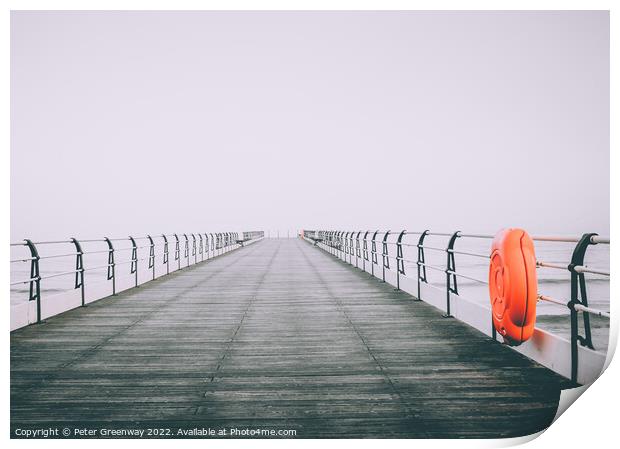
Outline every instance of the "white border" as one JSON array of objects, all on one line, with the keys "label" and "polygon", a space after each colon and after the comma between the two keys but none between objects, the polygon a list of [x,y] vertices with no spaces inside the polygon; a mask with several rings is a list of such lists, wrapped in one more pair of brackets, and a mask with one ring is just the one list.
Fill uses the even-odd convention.
[{"label": "white border", "polygon": [[[616,130],[616,106],[618,102],[618,92],[613,81],[617,76],[618,50],[618,9],[612,1],[552,1],[548,0],[500,1],[425,1],[366,0],[264,1],[239,1],[179,0],[175,1],[153,0],[146,2],[136,0],[83,1],[18,1],[10,0],[4,3],[1,52],[6,68],[2,71],[4,106],[2,110],[3,149],[0,166],[3,172],[1,199],[4,211],[9,211],[9,150],[10,146],[9,125],[10,110],[9,49],[10,24],[9,11],[15,9],[255,9],[358,9],[479,10],[483,9],[506,10],[602,9],[611,11],[611,159],[611,179],[612,203],[618,188],[618,164]],[[542,436],[533,442],[529,447],[545,447],[551,445],[559,447],[605,447],[618,436],[616,405],[620,398],[618,383],[620,379],[620,369],[615,361],[609,367],[602,377]],[[424,440],[419,442],[387,440],[380,443],[404,447],[422,443],[426,448],[452,446],[476,448],[487,447],[501,447],[518,443],[517,441],[495,440],[452,440],[448,442],[439,440]],[[9,404],[9,367],[7,362],[2,373],[4,399],[2,415],[5,426],[4,438],[8,438]],[[8,246],[2,245],[1,263],[3,267],[1,275],[6,294],[5,299],[8,308],[9,260]],[[617,307],[612,303],[612,320],[610,357],[616,347],[618,329],[616,315]],[[292,445],[292,440],[269,441],[253,441],[257,447],[283,447]],[[168,441],[137,441],[125,442],[117,441],[113,444],[149,445],[157,447],[168,446]],[[55,440],[46,443],[53,447],[63,447],[85,444],[80,441]],[[611,233],[613,239],[618,221],[618,207],[617,202],[611,209]],[[22,447],[40,447],[41,442],[11,440],[8,444]],[[248,440],[209,441],[213,445],[248,445]],[[1,225],[6,242],[10,241],[9,218],[6,213]],[[611,255],[612,270],[619,265],[618,256],[612,244]],[[172,442],[176,445],[204,446],[205,441]],[[9,361],[9,341],[7,337],[3,346],[3,360]],[[612,298],[617,298],[616,277],[612,274],[611,283]],[[369,447],[377,442],[365,440],[355,442],[356,446]],[[296,441],[299,446],[308,447],[316,445],[312,440]],[[102,440],[88,442],[94,446],[108,446],[110,442]],[[320,444],[329,446],[342,445],[339,441],[325,441]],[[4,310],[5,329],[9,327],[9,314]]]}]

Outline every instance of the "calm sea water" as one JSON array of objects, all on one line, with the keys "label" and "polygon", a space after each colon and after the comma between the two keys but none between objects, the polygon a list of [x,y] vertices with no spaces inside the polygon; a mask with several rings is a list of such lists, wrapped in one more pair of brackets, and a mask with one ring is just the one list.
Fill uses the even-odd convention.
[{"label": "calm sea water", "polygon": [[[566,270],[539,268],[537,272],[539,293],[568,302],[570,295],[570,273]],[[567,307],[538,301],[537,312],[539,326],[567,335],[570,329],[567,316],[569,312]],[[600,310],[609,311],[610,297],[609,277],[586,273],[589,305]],[[574,243],[536,242],[536,260],[567,265],[570,261]],[[488,259],[456,254],[457,272],[485,281],[488,275]],[[42,296],[49,297],[74,289],[75,275],[65,275],[41,281]],[[488,286],[468,279],[458,278],[459,295],[483,303],[488,304]],[[75,266],[75,256],[43,259],[39,262],[42,277],[73,270]],[[98,251],[108,250],[104,241],[82,244],[84,252],[99,252],[84,255],[85,269],[107,265],[107,253]],[[131,243],[114,241],[117,277],[133,276],[130,272]],[[609,271],[609,245],[595,245],[588,248],[585,265]],[[458,239],[454,250],[484,254],[490,254],[490,239]],[[104,267],[85,272],[86,283],[91,288],[111,282],[106,279],[108,269]],[[75,250],[71,243],[38,246],[40,256],[71,253]],[[11,282],[28,279],[30,275],[30,263],[11,263]],[[11,305],[28,300],[28,284],[11,286],[10,295]],[[444,251],[429,250],[424,251],[427,264],[445,267],[446,255]],[[156,276],[165,273],[166,266],[163,262],[163,241],[155,241],[155,262]],[[445,274],[429,268],[427,275],[429,283],[440,288],[445,288]],[[140,260],[138,267],[139,280],[151,279],[152,273],[147,260]],[[444,249],[448,240],[444,237],[428,236],[425,245]],[[22,247],[11,247],[11,260],[29,256],[27,249]],[[417,247],[404,246],[404,258],[412,261],[417,259]],[[417,271],[415,263],[407,262],[405,266],[406,275],[415,278]],[[170,244],[170,271],[178,268],[178,261],[174,260],[174,244]],[[149,248],[138,248],[138,259],[148,258]],[[395,268],[395,248],[390,245],[390,266]],[[417,242],[417,236],[407,236],[402,242],[413,245]],[[606,330],[598,332],[597,339],[606,344]],[[187,260],[181,243],[181,266],[187,266]],[[138,241],[138,246],[147,246],[147,240]],[[190,260],[195,260],[190,247]],[[377,249],[381,252],[381,246],[378,242]],[[200,261],[202,256],[197,253],[197,257]]]}]

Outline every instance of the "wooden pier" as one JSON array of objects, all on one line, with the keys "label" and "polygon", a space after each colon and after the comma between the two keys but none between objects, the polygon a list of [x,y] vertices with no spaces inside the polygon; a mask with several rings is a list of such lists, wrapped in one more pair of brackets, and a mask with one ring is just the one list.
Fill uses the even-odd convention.
[{"label": "wooden pier", "polygon": [[48,320],[43,324],[29,326],[11,333],[11,429],[58,428],[120,429],[147,428],[170,429],[175,437],[179,428],[296,430],[296,438],[326,437],[477,438],[520,436],[546,429],[555,415],[561,389],[569,385],[565,379],[456,320],[443,317],[440,311],[346,264],[300,239],[265,240]]}]

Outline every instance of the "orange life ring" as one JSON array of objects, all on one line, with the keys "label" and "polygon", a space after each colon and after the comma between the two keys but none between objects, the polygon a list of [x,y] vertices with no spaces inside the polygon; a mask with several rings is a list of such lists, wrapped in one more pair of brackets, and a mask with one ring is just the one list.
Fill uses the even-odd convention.
[{"label": "orange life ring", "polygon": [[494,238],[492,243],[489,274],[489,287],[493,324],[498,333],[503,336],[506,343],[516,346],[528,340],[533,334],[536,317],[537,287],[536,264],[534,245],[532,240],[525,230],[512,228],[501,230]]}]

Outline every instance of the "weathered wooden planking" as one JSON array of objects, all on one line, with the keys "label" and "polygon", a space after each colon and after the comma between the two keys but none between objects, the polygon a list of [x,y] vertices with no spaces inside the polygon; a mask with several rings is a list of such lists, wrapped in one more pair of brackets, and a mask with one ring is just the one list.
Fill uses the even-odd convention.
[{"label": "weathered wooden planking", "polygon": [[439,311],[343,263],[301,240],[267,240],[84,307],[50,319],[47,323],[18,330],[11,335],[11,428],[67,427],[112,428],[146,427],[295,429],[298,437],[497,437],[530,434],[546,427],[555,415],[561,388],[568,386],[562,378],[454,319],[443,318]]}]

